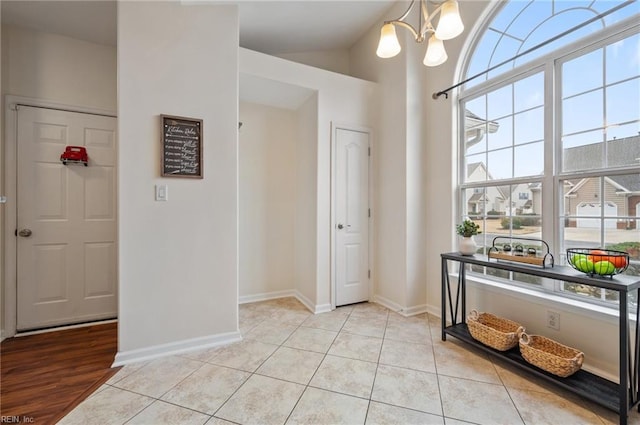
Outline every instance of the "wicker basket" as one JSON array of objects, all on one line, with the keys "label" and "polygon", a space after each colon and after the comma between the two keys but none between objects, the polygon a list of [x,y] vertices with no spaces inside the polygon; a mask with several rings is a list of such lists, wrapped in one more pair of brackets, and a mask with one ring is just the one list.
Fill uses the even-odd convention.
[{"label": "wicker basket", "polygon": [[578,371],[582,366],[584,359],[584,353],[576,349],[561,344],[543,336],[535,335],[529,335],[522,333],[519,342],[519,348],[524,359],[531,364],[560,377],[567,377]]},{"label": "wicker basket", "polygon": [[480,342],[502,352],[517,346],[520,334],[524,332],[524,327],[517,323],[488,313],[479,313],[473,309],[467,319],[467,326],[472,337]]}]

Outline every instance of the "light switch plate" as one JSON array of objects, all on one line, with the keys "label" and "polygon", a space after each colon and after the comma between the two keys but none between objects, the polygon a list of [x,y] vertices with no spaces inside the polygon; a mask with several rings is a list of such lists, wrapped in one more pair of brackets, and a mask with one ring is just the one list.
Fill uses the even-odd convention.
[{"label": "light switch plate", "polygon": [[168,187],[165,183],[160,185],[155,185],[155,200],[158,201],[168,201]]}]

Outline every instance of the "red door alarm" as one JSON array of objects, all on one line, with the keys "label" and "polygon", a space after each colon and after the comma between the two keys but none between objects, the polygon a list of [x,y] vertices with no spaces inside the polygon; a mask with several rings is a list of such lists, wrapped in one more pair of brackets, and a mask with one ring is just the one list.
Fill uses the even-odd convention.
[{"label": "red door alarm", "polygon": [[67,146],[65,150],[60,156],[60,160],[65,166],[68,163],[81,163],[88,167],[88,155],[85,147],[75,146]]}]

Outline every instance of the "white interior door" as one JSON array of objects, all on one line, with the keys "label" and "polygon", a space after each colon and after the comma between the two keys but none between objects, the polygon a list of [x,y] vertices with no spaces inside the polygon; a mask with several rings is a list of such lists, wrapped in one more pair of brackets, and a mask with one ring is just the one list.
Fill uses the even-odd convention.
[{"label": "white interior door", "polygon": [[[23,330],[116,317],[117,313],[116,254],[116,118],[32,107],[18,106],[17,139],[17,330]],[[88,166],[77,164],[63,165],[59,158],[67,145],[86,146],[89,158]]]},{"label": "white interior door", "polygon": [[369,196],[369,133],[337,128],[335,134],[335,215],[335,264],[336,306],[344,305],[369,300]]}]

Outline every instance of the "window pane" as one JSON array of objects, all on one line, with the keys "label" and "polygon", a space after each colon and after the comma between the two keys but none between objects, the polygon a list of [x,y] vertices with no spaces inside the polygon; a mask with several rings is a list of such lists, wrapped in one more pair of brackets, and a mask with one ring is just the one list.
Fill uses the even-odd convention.
[{"label": "window pane", "polygon": [[485,181],[487,180],[486,161],[486,154],[482,154],[474,155],[470,155],[466,157],[466,177],[465,182],[474,182]]},{"label": "window pane", "polygon": [[564,98],[588,91],[603,86],[603,58],[604,50],[600,49],[593,52],[564,63],[562,69],[562,93]]},{"label": "window pane", "polygon": [[492,126],[488,136],[488,149],[493,150],[500,148],[511,146],[513,142],[512,118],[510,115],[509,117],[491,122]]},{"label": "window pane", "polygon": [[515,133],[514,140],[515,144],[520,144],[532,141],[544,140],[544,111],[542,107],[538,107],[538,108],[524,112],[515,115]]},{"label": "window pane", "polygon": [[513,149],[509,148],[488,152],[488,173],[491,179],[501,179],[510,178],[513,176],[512,163],[512,155]]},{"label": "window pane", "polygon": [[549,1],[531,1],[528,4],[523,13],[516,17],[508,32],[513,36],[521,40],[526,39],[530,34],[539,24],[549,18],[552,14],[552,9],[553,3]]},{"label": "window pane", "polygon": [[602,128],[604,125],[603,94],[602,89],[573,97],[563,100],[562,105],[562,112],[563,116],[562,123],[562,130],[563,134],[568,134],[598,128]]},{"label": "window pane", "polygon": [[603,149],[603,133],[601,129],[596,131],[582,133],[571,136],[566,136],[562,138],[563,148],[563,163],[562,167],[564,172],[585,170],[602,168],[604,162]]},{"label": "window pane", "polygon": [[[525,51],[546,41],[561,33],[566,29],[574,27],[582,23],[596,15],[593,11],[585,10],[571,10],[556,15],[547,21],[540,24],[529,36],[523,43],[519,51]],[[602,22],[596,21],[569,33],[558,39],[553,41],[518,59],[515,65],[519,65],[534,58],[540,57],[559,48],[602,29],[603,27]]]},{"label": "window pane", "polygon": [[614,83],[626,79],[637,76],[639,72],[640,50],[640,35],[635,35],[606,47],[606,52],[607,57],[606,66],[606,80],[607,84]]},{"label": "window pane", "polygon": [[631,137],[608,141],[607,144],[607,165],[611,167],[626,166],[636,166],[640,164],[640,137],[637,136]]},{"label": "window pane", "polygon": [[486,96],[481,96],[481,97],[468,102],[465,105],[465,150],[467,155],[486,151],[486,134],[488,130],[486,118]]},{"label": "window pane", "polygon": [[634,79],[607,87],[606,92],[606,104],[607,124],[612,125],[635,121],[640,121],[640,77]]},{"label": "window pane", "polygon": [[512,114],[513,111],[512,106],[512,85],[508,85],[488,94],[488,116],[487,114],[488,119],[493,120]]},{"label": "window pane", "polygon": [[515,147],[514,168],[514,177],[520,177],[542,175],[544,170],[544,146],[542,142],[539,142]]},{"label": "window pane", "polygon": [[611,126],[607,128],[607,139],[611,140],[629,137],[637,137],[640,133],[640,122],[631,123],[631,124]]},{"label": "window pane", "polygon": [[519,112],[528,109],[543,105],[544,101],[544,77],[543,73],[539,73],[532,76],[514,83],[514,112]]}]

